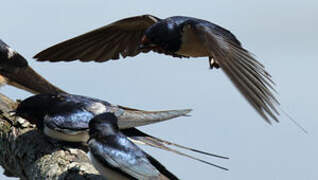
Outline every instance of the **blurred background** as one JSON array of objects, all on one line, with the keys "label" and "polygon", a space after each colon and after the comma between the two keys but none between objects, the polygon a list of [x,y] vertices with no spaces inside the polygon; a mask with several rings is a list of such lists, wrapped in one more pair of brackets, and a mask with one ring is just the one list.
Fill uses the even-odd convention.
[{"label": "blurred background", "polygon": [[[67,92],[95,97],[117,104],[139,109],[154,110],[193,108],[192,117],[184,117],[166,122],[139,128],[153,135],[188,146],[228,156],[231,160],[221,160],[199,156],[209,161],[228,167],[231,171],[227,172],[174,154],[151,148],[144,148],[182,179],[216,179],[220,180],[249,179],[267,180],[300,179],[313,180],[318,178],[317,166],[318,136],[317,106],[318,92],[317,78],[318,6],[318,1],[310,0],[299,1],[281,0],[254,1],[250,0],[238,1],[230,0],[160,1],[138,0],[140,1],[70,0],[66,1],[62,0],[49,1],[33,0],[25,1],[11,0],[2,2],[0,8],[1,23],[0,38],[28,59],[31,66],[49,80]],[[308,130],[307,135],[298,128],[284,115],[279,116],[281,123],[269,125],[259,116],[238,92],[221,70],[209,70],[207,58],[178,59],[153,53],[143,54],[133,58],[103,63],[44,63],[36,62],[32,57],[41,50],[62,41],[123,18],[143,14],[150,14],[163,18],[176,15],[192,16],[216,23],[230,30],[242,42],[244,47],[252,52],[266,67],[273,77],[282,107],[286,111]],[[32,94],[10,87],[2,87],[1,92],[14,99],[24,99]],[[11,179],[1,175],[0,179]]]}]

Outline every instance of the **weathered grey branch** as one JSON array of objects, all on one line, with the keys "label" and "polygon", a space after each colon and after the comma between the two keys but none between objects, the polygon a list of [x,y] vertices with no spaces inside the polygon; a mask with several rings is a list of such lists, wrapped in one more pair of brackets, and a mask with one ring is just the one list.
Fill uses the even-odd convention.
[{"label": "weathered grey branch", "polygon": [[84,180],[89,179],[91,180],[102,179],[92,165],[90,164],[83,147],[75,147],[69,144],[61,144],[50,140],[37,131],[33,125],[21,118],[16,118],[10,115],[9,111],[13,111],[18,104],[0,93],[0,164],[5,170],[5,174],[21,178],[22,179],[69,179]]}]

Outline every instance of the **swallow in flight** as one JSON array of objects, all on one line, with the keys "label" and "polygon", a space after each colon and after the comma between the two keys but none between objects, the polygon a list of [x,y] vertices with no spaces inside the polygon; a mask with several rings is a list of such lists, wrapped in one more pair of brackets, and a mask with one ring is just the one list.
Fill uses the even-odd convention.
[{"label": "swallow in flight", "polygon": [[209,57],[209,65],[211,69],[220,67],[239,91],[266,122],[279,121],[277,117],[279,114],[276,107],[280,104],[273,94],[274,88],[274,84],[269,73],[265,70],[264,65],[255,59],[247,50],[243,48],[240,42],[229,30],[208,21],[191,17],[180,16],[176,16],[163,19],[150,15],[143,15],[122,19],[107,25],[79,36],[65,41],[48,48],[34,56],[38,61],[50,61],[50,62],[79,60],[84,62],[91,61],[102,62],[114,59],[124,58],[128,56],[135,56],[141,53],[146,53],[150,51],[161,53],[175,57],[185,58],[192,57]]},{"label": "swallow in flight", "polygon": [[63,92],[62,90],[53,85],[32,69],[28,64],[27,60],[22,56],[10,47],[4,42],[0,38],[0,85],[4,85],[6,84],[11,85],[20,89],[26,90],[31,93],[35,94],[42,93],[52,93]]}]

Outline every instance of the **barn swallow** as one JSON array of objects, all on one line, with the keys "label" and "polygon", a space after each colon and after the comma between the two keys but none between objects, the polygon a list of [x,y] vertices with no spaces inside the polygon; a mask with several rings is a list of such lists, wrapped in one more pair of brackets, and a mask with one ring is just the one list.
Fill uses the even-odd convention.
[{"label": "barn swallow", "polygon": [[27,60],[22,56],[10,47],[0,39],[0,85],[8,84],[35,94],[42,93],[52,93],[63,92],[62,90],[53,85],[33,70],[28,64]]},{"label": "barn swallow", "polygon": [[148,180],[179,179],[170,172],[160,163],[133,143],[119,130],[117,117],[112,113],[104,113],[96,116],[89,122],[89,137],[88,143],[89,151],[88,155],[93,165],[100,173],[102,175],[108,179],[112,180],[125,179],[141,179]]},{"label": "barn swallow", "polygon": [[37,125],[38,129],[48,136],[54,139],[73,142],[86,142],[88,138],[88,122],[96,115],[106,112],[113,112],[118,118],[118,125],[120,129],[125,129],[150,124],[182,116],[186,116],[192,109],[160,111],[145,111],[114,105],[102,100],[83,96],[61,93],[56,94],[40,94],[32,96],[22,101],[18,106],[15,113],[16,115],[26,119],[31,123]]},{"label": "barn swallow", "polygon": [[19,104],[14,115],[27,119],[30,123],[35,124],[42,133],[51,138],[68,142],[86,143],[89,138],[88,132],[89,130],[89,123],[94,116],[106,112],[111,112],[115,114],[118,119],[118,125],[122,132],[124,134],[132,141],[137,144],[146,145],[175,153],[203,163],[218,167],[227,171],[227,169],[177,150],[171,147],[171,146],[217,158],[228,159],[227,157],[214,154],[187,147],[151,136],[133,127],[149,124],[187,115],[191,110],[187,109],[183,110],[157,111],[145,111],[113,105],[105,101],[97,99],[76,95],[59,93],[61,94],[40,94],[27,98]]},{"label": "barn swallow", "polygon": [[161,19],[151,15],[142,15],[119,20],[110,24],[79,36],[65,41],[51,47],[34,56],[39,61],[49,61],[53,62],[62,61],[72,61],[78,59],[84,62],[91,61],[102,62],[122,57],[135,56],[142,52],[146,53],[150,51],[161,53],[175,57],[208,57],[210,68],[216,68],[220,67],[239,91],[245,98],[261,116],[265,121],[271,124],[273,120],[279,123],[277,107],[280,104],[273,94],[274,88],[274,84],[269,73],[265,69],[264,65],[255,59],[247,50],[243,48],[239,40],[228,30],[220,26],[205,20],[189,17],[177,16]]}]

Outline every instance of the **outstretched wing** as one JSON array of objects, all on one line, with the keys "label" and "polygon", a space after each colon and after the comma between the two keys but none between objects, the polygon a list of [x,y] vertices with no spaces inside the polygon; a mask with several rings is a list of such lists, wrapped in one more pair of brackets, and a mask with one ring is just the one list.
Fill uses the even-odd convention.
[{"label": "outstretched wing", "polygon": [[56,87],[49,82],[31,68],[28,64],[27,60],[17,52],[13,49],[9,47],[6,43],[0,40],[0,79],[5,79],[4,83],[14,86],[18,88],[23,89],[35,94],[40,93],[48,93],[65,92],[60,89]]},{"label": "outstretched wing", "polygon": [[62,61],[72,61],[78,59],[85,62],[90,61],[102,62],[107,61],[111,59],[119,59],[120,55],[124,58],[127,56],[135,56],[140,53],[146,50],[137,50],[145,30],[150,26],[161,19],[151,15],[144,15],[127,18],[120,20],[105,26],[79,36],[65,41],[49,48],[41,52],[34,56],[38,61],[49,61],[53,62]]},{"label": "outstretched wing", "polygon": [[270,74],[265,70],[264,66],[253,57],[248,51],[244,49],[237,43],[223,33],[218,29],[213,28],[201,23],[189,22],[190,28],[187,28],[199,37],[198,38],[207,49],[209,56],[214,58],[221,68],[246,99],[267,122],[271,123],[269,117],[278,122],[277,114],[279,116],[276,106],[280,104],[274,96],[272,91],[276,91],[273,87],[274,83],[271,79]]},{"label": "outstretched wing", "polygon": [[16,66],[17,67],[21,68],[26,67],[28,66],[28,62],[22,56],[0,39],[0,70],[10,71],[9,72],[15,71]]}]

